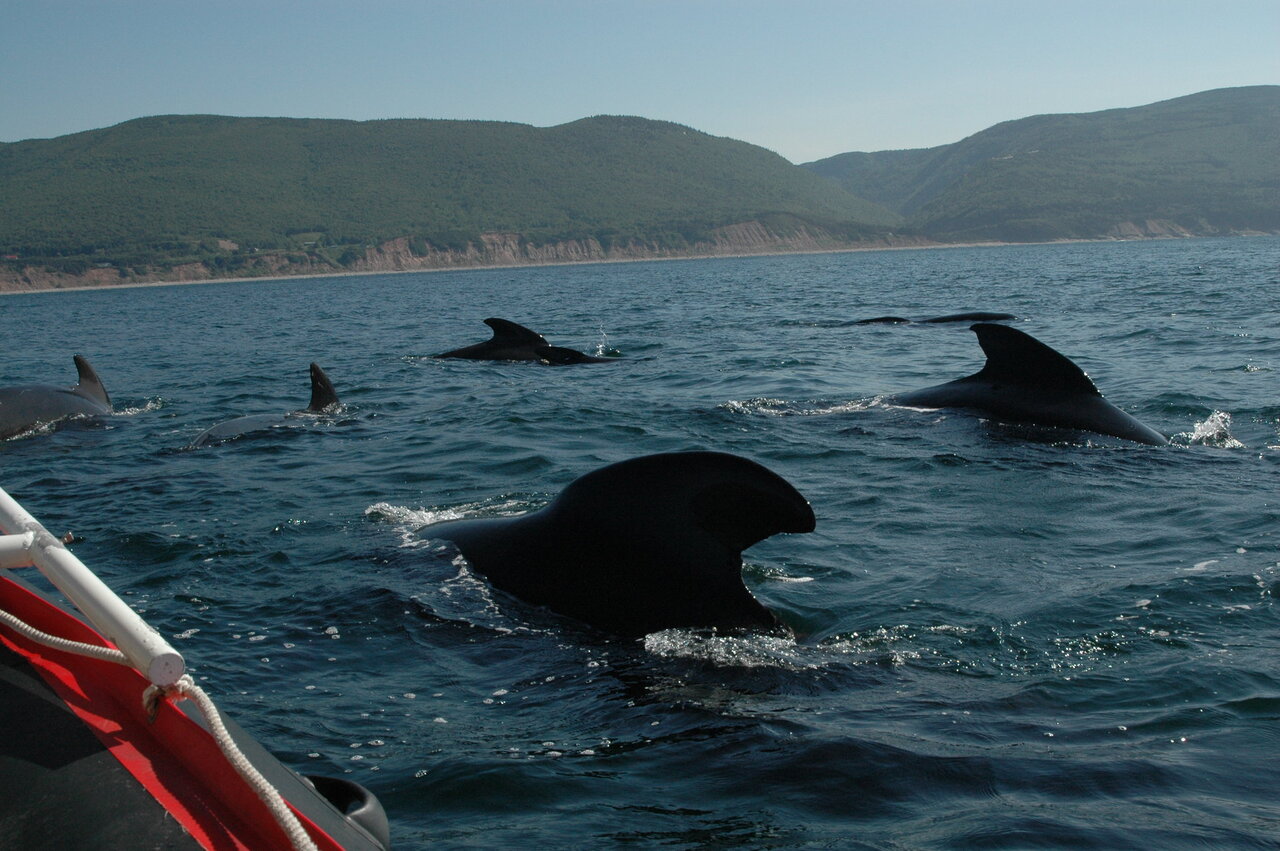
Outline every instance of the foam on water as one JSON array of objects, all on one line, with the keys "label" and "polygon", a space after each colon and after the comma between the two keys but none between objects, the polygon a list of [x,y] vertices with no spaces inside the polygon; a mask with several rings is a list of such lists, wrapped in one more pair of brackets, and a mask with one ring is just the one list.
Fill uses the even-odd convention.
[{"label": "foam on water", "polygon": [[1230,434],[1231,414],[1221,411],[1215,411],[1202,422],[1196,423],[1191,431],[1181,435],[1189,444],[1211,446],[1227,449],[1243,449],[1248,447]]}]

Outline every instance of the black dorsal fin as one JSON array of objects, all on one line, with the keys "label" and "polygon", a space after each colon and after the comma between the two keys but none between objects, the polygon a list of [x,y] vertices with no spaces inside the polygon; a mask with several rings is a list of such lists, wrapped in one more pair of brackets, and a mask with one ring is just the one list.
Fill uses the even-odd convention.
[{"label": "black dorsal fin", "polygon": [[328,377],[317,363],[312,362],[309,367],[312,387],[311,399],[307,410],[313,412],[319,412],[331,406],[339,403],[338,397]]},{"label": "black dorsal fin", "polygon": [[74,390],[77,394],[101,403],[110,411],[111,403],[108,393],[92,367],[85,358],[76,354],[73,358],[78,374],[78,383]]},{"label": "black dorsal fin", "polygon": [[1082,369],[1072,361],[1055,350],[1025,333],[1009,326],[981,323],[971,326],[987,358],[985,367],[975,376],[987,380],[1027,385],[1041,389],[1101,396],[1100,392]]},{"label": "black dorsal fin", "polygon": [[549,345],[545,338],[530,329],[513,322],[498,318],[488,318],[483,321],[494,331],[492,342],[507,344],[521,344],[533,346],[544,346]]},{"label": "black dorsal fin", "polygon": [[629,514],[631,500],[640,515],[644,505],[670,529],[677,529],[683,524],[692,524],[735,554],[779,532],[812,532],[816,521],[811,507],[788,481],[752,460],[725,453],[705,451],[691,451],[651,455],[620,462],[584,475],[566,487],[556,502],[572,516]]}]

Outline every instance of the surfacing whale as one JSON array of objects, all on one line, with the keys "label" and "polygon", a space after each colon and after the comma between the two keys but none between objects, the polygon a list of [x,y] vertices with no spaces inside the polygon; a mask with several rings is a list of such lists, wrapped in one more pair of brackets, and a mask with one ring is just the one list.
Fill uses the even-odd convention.
[{"label": "surfacing whale", "polygon": [[780,626],[775,616],[749,593],[741,578],[742,550],[779,532],[811,532],[816,525],[811,506],[788,482],[758,463],[732,454],[698,451],[649,455],[613,464],[576,478],[545,508],[517,517],[448,521],[421,528],[419,535],[454,542],[472,567],[502,591],[611,633],[631,637],[671,628],[772,629]]},{"label": "surfacing whale", "polygon": [[0,388],[0,440],[31,430],[39,425],[78,415],[95,416],[111,414],[112,406],[108,393],[90,364],[79,354],[73,357],[78,373],[78,384],[70,389],[47,385],[21,385]]},{"label": "surfacing whale", "polygon": [[488,318],[483,321],[494,331],[490,340],[435,355],[434,358],[456,358],[478,360],[534,361],[550,365],[562,365],[611,362],[611,358],[596,357],[572,349],[550,345],[544,337],[529,329],[516,323],[498,318]]},{"label": "surfacing whale", "polygon": [[937,324],[961,322],[991,322],[1017,320],[1017,316],[1006,313],[1000,313],[976,311],[941,316],[918,320],[911,320],[906,318],[894,316],[885,316],[859,320],[851,323],[855,325],[882,324]]},{"label": "surfacing whale", "polygon": [[272,414],[243,416],[217,424],[200,433],[187,448],[197,448],[212,443],[225,441],[251,432],[268,429],[281,424],[290,417],[299,414],[317,414],[339,404],[339,400],[330,380],[318,364],[312,362],[309,367],[312,390],[310,403],[306,409],[281,415]]},{"label": "surfacing whale", "polygon": [[1152,445],[1166,445],[1167,438],[1106,401],[1093,383],[1078,365],[1048,346],[1025,333],[1009,326],[980,323],[971,327],[987,357],[985,366],[976,374],[932,387],[888,397],[887,402],[908,407],[973,409],[984,412],[1001,421],[1089,431]]}]

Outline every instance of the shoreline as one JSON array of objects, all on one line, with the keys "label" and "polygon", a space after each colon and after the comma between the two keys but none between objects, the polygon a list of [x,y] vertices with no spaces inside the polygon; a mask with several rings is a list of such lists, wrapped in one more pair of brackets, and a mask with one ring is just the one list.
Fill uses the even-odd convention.
[{"label": "shoreline", "polygon": [[663,262],[760,257],[973,248],[995,248],[1017,246],[1164,241],[1201,238],[1210,239],[1230,237],[1274,234],[1259,233],[1195,237],[1160,236],[1129,238],[1066,239],[1038,242],[982,242],[879,245],[822,249],[692,254],[685,256],[621,257],[573,261],[481,264],[465,266],[442,266],[407,269],[372,270],[150,281],[139,281],[25,289],[6,289],[0,286],[0,297],[70,292],[105,291],[156,287],[193,286],[208,284],[269,282],[383,275],[432,274],[446,272],[490,271],[496,269],[599,265],[651,262]]},{"label": "shoreline", "polygon": [[370,270],[171,280],[159,281],[140,281],[26,289],[0,289],[0,297],[18,295],[96,291],[173,286],[191,286],[207,284],[268,282],[347,277],[364,277],[380,275],[431,274],[446,272],[490,271],[496,269],[511,269],[677,261],[819,254],[851,253],[1013,245],[1022,243],[958,243],[918,244],[894,246],[877,245],[873,246],[824,249],[692,254],[685,256],[623,257],[611,259],[605,258],[575,261],[508,263],[426,267],[411,269]]}]

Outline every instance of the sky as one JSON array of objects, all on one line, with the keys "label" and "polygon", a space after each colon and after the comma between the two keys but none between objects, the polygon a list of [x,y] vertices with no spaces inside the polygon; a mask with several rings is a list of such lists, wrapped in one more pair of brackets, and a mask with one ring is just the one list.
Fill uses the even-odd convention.
[{"label": "sky", "polygon": [[699,0],[181,0],[0,0],[0,143],[59,136],[159,113],[355,119],[402,118],[487,119],[551,126],[598,114],[639,115],[761,145],[799,164],[845,152],[930,147],[954,142],[999,122],[1034,115],[1131,107],[1221,87],[1280,83],[1280,0]]}]

